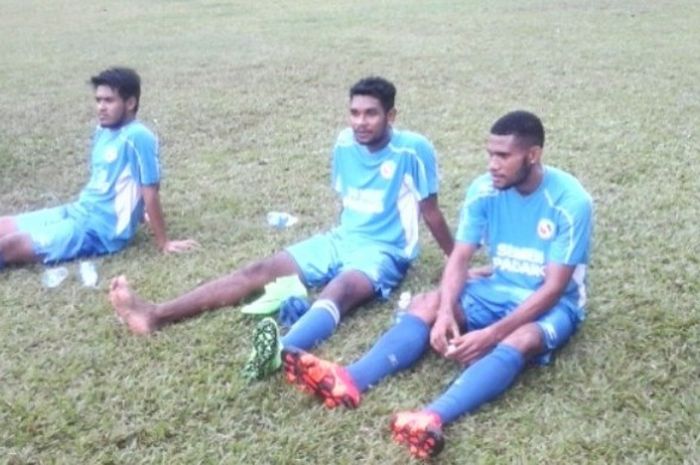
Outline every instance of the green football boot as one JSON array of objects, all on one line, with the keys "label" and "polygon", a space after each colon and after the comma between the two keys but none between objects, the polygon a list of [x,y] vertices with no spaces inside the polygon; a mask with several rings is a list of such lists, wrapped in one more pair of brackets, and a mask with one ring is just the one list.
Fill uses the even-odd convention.
[{"label": "green football boot", "polygon": [[279,310],[281,303],[290,297],[307,297],[307,290],[297,275],[291,275],[278,278],[274,281],[266,285],[264,293],[256,300],[242,307],[241,313],[259,316],[270,316]]},{"label": "green football boot", "polygon": [[278,326],[274,319],[270,317],[266,317],[257,324],[254,330],[252,338],[253,349],[248,360],[243,368],[241,373],[244,379],[250,382],[263,379],[269,376],[280,369],[282,365],[281,354],[281,345]]}]

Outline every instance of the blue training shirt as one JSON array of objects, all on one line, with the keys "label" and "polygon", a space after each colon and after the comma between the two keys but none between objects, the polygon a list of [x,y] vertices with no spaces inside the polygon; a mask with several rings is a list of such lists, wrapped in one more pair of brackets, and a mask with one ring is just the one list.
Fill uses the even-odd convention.
[{"label": "blue training shirt", "polygon": [[544,278],[544,267],[548,262],[576,267],[572,277],[567,286],[561,302],[577,314],[579,318],[583,318],[586,299],[586,269],[589,258],[593,225],[593,201],[577,179],[561,170],[545,165],[541,185],[532,193],[524,197],[514,188],[499,190],[493,187],[490,174],[479,176],[468,189],[456,237],[456,241],[477,245],[485,242],[495,272],[490,279],[494,302],[505,300],[520,303],[543,284]]},{"label": "blue training shirt", "polygon": [[117,129],[98,127],[94,133],[91,157],[91,176],[88,183],[81,192],[78,200],[73,206],[87,215],[87,228],[97,234],[98,238],[110,252],[118,250],[133,237],[143,217],[144,209],[141,186],[150,186],[158,184],[160,180],[159,153],[158,141],[154,134],[139,121],[133,121]]},{"label": "blue training shirt", "polygon": [[435,151],[432,145],[425,137],[409,131],[393,129],[389,143],[382,149],[376,152],[370,152],[367,147],[356,142],[351,128],[347,128],[340,133],[333,150],[332,177],[333,187],[341,198],[343,207],[339,226],[333,231],[349,240],[369,241],[383,245],[396,254],[411,261],[419,254],[418,231],[420,212],[418,202],[438,192],[438,177]]}]

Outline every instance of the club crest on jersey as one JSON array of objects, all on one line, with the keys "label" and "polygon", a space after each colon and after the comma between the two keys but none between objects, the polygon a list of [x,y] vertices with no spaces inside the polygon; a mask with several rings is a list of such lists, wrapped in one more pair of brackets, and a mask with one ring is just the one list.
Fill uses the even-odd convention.
[{"label": "club crest on jersey", "polygon": [[396,170],[396,163],[391,160],[387,160],[381,164],[380,169],[380,173],[383,178],[388,180],[392,178]]},{"label": "club crest on jersey", "polygon": [[542,218],[538,223],[537,228],[537,233],[540,238],[544,240],[547,240],[552,238],[555,232],[555,227],[554,223],[550,220],[546,218]]},{"label": "club crest on jersey", "polygon": [[113,146],[111,146],[105,149],[104,158],[106,162],[110,163],[116,160],[118,152],[117,148]]}]

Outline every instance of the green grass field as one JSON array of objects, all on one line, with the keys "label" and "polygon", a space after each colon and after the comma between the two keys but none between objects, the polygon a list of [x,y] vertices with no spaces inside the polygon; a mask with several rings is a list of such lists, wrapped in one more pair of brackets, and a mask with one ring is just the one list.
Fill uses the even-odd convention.
[{"label": "green grass field", "polygon": [[[53,205],[72,199],[87,179],[87,151],[94,120],[89,76],[113,63],[134,66],[144,78],[140,117],[160,135],[165,176],[162,191],[171,236],[195,237],[204,247],[185,256],[161,256],[144,231],[126,252],[98,260],[101,290],[82,289],[71,263],[72,277],[56,290],[41,288],[41,265],[0,273],[0,464],[406,464],[407,452],[391,443],[387,426],[392,411],[421,406],[442,391],[458,370],[430,353],[416,368],[376,387],[357,411],[329,411],[276,378],[247,387],[237,373],[248,354],[247,336],[255,322],[228,308],[172,327],[150,338],[133,337],[117,324],[105,296],[109,278],[125,272],[139,293],[161,300],[333,224],[337,209],[329,184],[329,153],[337,131],[345,124],[347,88],[361,76],[380,73],[398,84],[398,125],[427,134],[439,150],[442,176],[441,203],[453,229],[467,182],[485,169],[484,141],[491,122],[510,109],[527,108],[541,115],[549,134],[544,159],[577,175],[596,199],[597,219],[588,320],[550,368],[529,370],[506,396],[446,429],[447,447],[436,463],[700,464],[700,274],[698,128],[700,117],[700,5],[694,1],[397,1],[358,2],[166,0],[109,2],[76,0],[3,0],[0,5],[0,214]],[[346,362],[361,354],[391,322],[395,301],[359,309],[317,353]],[[424,229],[424,254],[401,288],[415,293],[433,287],[443,260]],[[265,212],[284,209],[300,216],[300,224],[280,233],[266,228]]]}]

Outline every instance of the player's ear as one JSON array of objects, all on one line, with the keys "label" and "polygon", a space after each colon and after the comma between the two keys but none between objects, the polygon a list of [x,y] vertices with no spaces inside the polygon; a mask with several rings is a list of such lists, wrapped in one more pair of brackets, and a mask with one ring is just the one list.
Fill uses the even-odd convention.
[{"label": "player's ear", "polygon": [[129,112],[135,112],[136,107],[137,105],[137,101],[135,96],[132,96],[127,99],[125,103],[126,107]]},{"label": "player's ear", "polygon": [[387,113],[387,119],[389,123],[393,123],[395,120],[397,112],[396,108],[391,108]]},{"label": "player's ear", "polygon": [[529,149],[528,154],[528,162],[531,164],[536,164],[540,162],[543,150],[541,146],[535,145],[534,145]]}]

